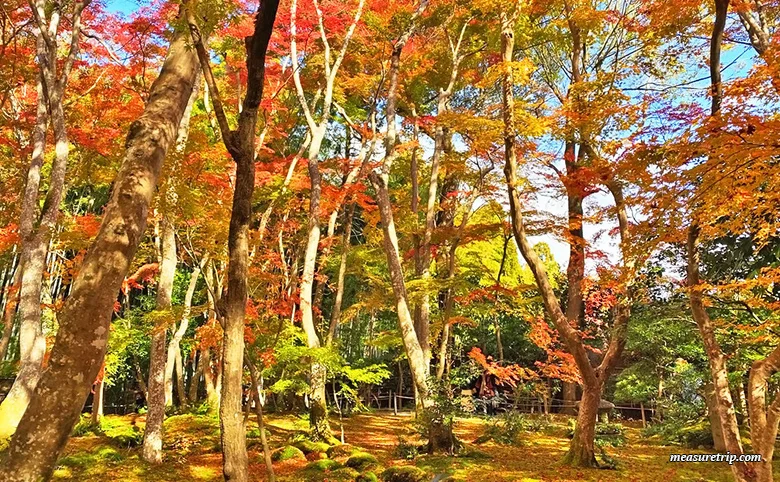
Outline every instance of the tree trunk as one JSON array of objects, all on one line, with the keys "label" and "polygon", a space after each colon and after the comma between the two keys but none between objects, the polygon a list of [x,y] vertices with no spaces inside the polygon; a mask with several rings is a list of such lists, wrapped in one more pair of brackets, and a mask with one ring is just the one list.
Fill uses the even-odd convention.
[{"label": "tree trunk", "polygon": [[583,392],[579,407],[574,435],[569,449],[567,453],[564,457],[563,463],[566,464],[581,467],[594,467],[598,466],[595,456],[595,430],[601,393],[600,389],[593,390],[593,389],[586,387]]},{"label": "tree trunk", "polygon": [[[152,464],[162,464],[163,421],[165,416],[165,367],[167,322],[163,321],[162,326],[154,326],[152,334],[150,352],[150,362],[148,382],[147,414],[143,445],[143,459]],[[161,320],[168,320],[171,314],[171,301],[177,261],[175,233],[172,225],[167,219],[163,219],[161,233],[162,241],[160,271],[156,299],[156,311],[161,314]]]},{"label": "tree trunk", "polygon": [[773,468],[772,464],[780,420],[780,394],[776,393],[774,399],[770,404],[767,400],[768,381],[771,376],[780,370],[780,347],[776,347],[767,358],[755,361],[751,367],[749,379],[749,400],[748,407],[750,411],[750,430],[753,452],[761,455],[762,461],[752,465],[756,473],[756,480],[762,482],[769,482],[773,480]]},{"label": "tree trunk", "polygon": [[103,415],[104,401],[104,379],[102,376],[95,384],[91,414],[92,425],[98,426]]},{"label": "tree trunk", "polygon": [[181,354],[180,343],[184,336],[189,325],[189,319],[191,310],[192,300],[199,276],[201,272],[201,268],[207,261],[209,257],[205,256],[200,264],[193,269],[190,278],[187,291],[185,295],[183,313],[179,324],[170,341],[167,351],[167,357],[165,367],[165,406],[171,406],[173,398],[173,383],[174,367],[179,368],[176,374],[177,378],[177,389],[181,405],[186,405],[188,396],[184,390],[184,384],[183,373],[181,369],[181,361],[177,366],[177,360],[181,360]]},{"label": "tree trunk", "polygon": [[711,382],[705,384],[703,388],[705,401],[707,406],[708,418],[710,423],[713,440],[713,447],[718,452],[725,452],[727,449],[724,440],[723,432],[716,398],[713,384]]},{"label": "tree trunk", "polygon": [[[42,78],[39,74],[37,85],[37,119],[32,135],[33,155],[28,171],[20,218],[21,253],[18,270],[20,278],[18,312],[20,323],[19,329],[20,363],[16,378],[10,390],[0,405],[0,438],[5,438],[13,434],[26,409],[41,374],[46,345],[41,326],[41,292],[43,272],[51,234],[45,226],[34,227],[37,207],[41,168],[44,162],[48,116]],[[12,311],[7,311],[6,316],[6,327],[12,327],[13,321]],[[39,51],[43,42],[40,35],[37,41]],[[10,330],[6,329],[7,336],[10,342]],[[7,352],[8,343],[3,348]]]},{"label": "tree trunk", "polygon": [[569,415],[574,415],[576,412],[575,407],[577,399],[576,395],[577,389],[577,384],[572,382],[567,382],[562,382],[562,386],[563,408],[561,413]]},{"label": "tree trunk", "polygon": [[[726,450],[733,454],[743,454],[743,448],[728,380],[728,374],[725,357],[716,339],[713,325],[704,305],[699,280],[699,256],[697,246],[698,234],[699,230],[695,224],[689,228],[687,248],[687,266],[688,276],[687,283],[690,289],[689,296],[692,316],[697,323],[709,364],[714,394],[714,402],[720,422],[724,442]],[[730,467],[737,481],[750,481],[755,480],[755,471],[752,466],[742,462],[736,462]]]},{"label": "tree trunk", "polygon": [[377,200],[380,210],[384,241],[383,246],[387,259],[401,333],[414,384],[416,399],[425,409],[433,404],[429,395],[427,379],[428,371],[424,353],[421,347],[416,333],[412,316],[409,309],[408,300],[398,247],[398,243],[387,186],[384,180],[372,172],[371,180],[377,192]]},{"label": "tree trunk", "polygon": [[[201,359],[199,363],[203,372],[208,404],[211,410],[219,411],[221,389],[220,376],[214,376],[211,363],[211,350],[207,348],[201,351]],[[219,367],[222,365],[218,364],[216,365]]]},{"label": "tree trunk", "polygon": [[[267,440],[263,412],[263,406],[261,398],[261,388],[258,382],[257,371],[251,360],[247,360],[247,364],[249,368],[252,385],[253,398],[255,401],[255,410],[263,452],[263,455],[269,482],[275,482],[276,479],[271,457],[271,451]],[[247,403],[251,404],[251,400]]]},{"label": "tree trunk", "polygon": [[214,108],[224,145],[236,165],[234,192],[228,237],[228,260],[227,293],[224,304],[221,401],[219,406],[223,460],[223,474],[227,482],[246,482],[249,476],[244,415],[242,410],[245,312],[248,299],[247,284],[249,257],[249,229],[252,219],[252,200],[255,178],[255,142],[258,112],[263,93],[266,54],[278,7],[278,0],[261,0],[255,19],[253,36],[246,38],[247,89],[239,115],[237,131],[230,129],[219,92],[211,70],[210,57],[197,24],[195,12],[187,10],[187,20],[205,79],[214,98]]},{"label": "tree trunk", "polygon": [[[321,347],[319,336],[316,329],[313,310],[313,289],[315,268],[320,237],[320,224],[319,217],[320,207],[321,179],[317,158],[324,132],[324,125],[313,132],[308,157],[308,169],[311,185],[307,240],[304,257],[303,271],[300,283],[300,306],[302,318],[302,326],[307,338],[307,345],[311,350]],[[332,437],[327,418],[326,389],[326,371],[325,366],[313,359],[310,370],[310,431],[312,440],[328,440]]]},{"label": "tree trunk", "polygon": [[337,281],[337,286],[327,339],[326,346],[330,346],[335,338],[337,332],[343,301],[348,254],[350,245],[351,231],[355,208],[355,203],[351,203],[345,222],[344,231],[342,237],[342,252],[341,252],[339,269]]},{"label": "tree trunk", "polygon": [[17,263],[11,283],[5,289],[5,304],[2,312],[3,320],[3,329],[2,338],[0,338],[0,362],[4,361],[7,355],[14,327],[14,322],[16,318],[16,311],[19,299],[18,286],[21,276],[21,270]]},{"label": "tree trunk", "polygon": [[190,379],[189,387],[188,400],[189,404],[194,404],[198,402],[198,397],[199,385],[203,370],[203,366],[200,353],[195,352],[192,357],[193,373]]},{"label": "tree trunk", "polygon": [[148,208],[154,193],[162,163],[169,147],[175,141],[177,128],[193,87],[197,63],[185,35],[175,35],[159,76],[152,86],[148,102],[141,117],[132,124],[126,142],[126,152],[114,185],[112,196],[105,210],[100,230],[73,283],[69,297],[59,315],[59,328],[49,362],[7,451],[7,457],[0,471],[0,479],[11,482],[45,479],[50,476],[57,458],[78,418],[85,399],[103,361],[111,317],[118,292],[146,227]]}]

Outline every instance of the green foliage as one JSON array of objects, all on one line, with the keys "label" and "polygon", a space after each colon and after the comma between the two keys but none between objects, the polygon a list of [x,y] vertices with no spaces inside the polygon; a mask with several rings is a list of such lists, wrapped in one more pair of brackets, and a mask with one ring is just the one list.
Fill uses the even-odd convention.
[{"label": "green foliage", "polygon": [[597,423],[595,429],[596,437],[595,444],[600,447],[607,446],[620,447],[626,444],[626,431],[622,424],[612,422],[614,423]]},{"label": "green foliage", "polygon": [[91,453],[79,453],[64,457],[58,461],[58,465],[66,467],[74,467],[85,468],[100,464],[107,464],[111,465],[120,463],[124,460],[124,456],[114,448],[110,447],[99,447]]},{"label": "green foliage", "polygon": [[100,425],[100,429],[105,436],[112,440],[113,443],[122,448],[128,448],[140,446],[143,442],[143,433],[137,425],[126,423],[126,420],[118,417],[102,417]]},{"label": "green foliage", "polygon": [[642,432],[645,437],[658,437],[664,444],[675,445],[679,445],[691,448],[696,448],[702,446],[709,447],[713,447],[713,441],[711,428],[709,422],[703,419],[697,422],[693,423],[687,421],[683,422],[678,420],[670,419],[660,423],[656,423],[649,426]]},{"label": "green foliage", "polygon": [[90,414],[82,414],[74,427],[71,432],[71,436],[75,437],[79,437],[89,435],[98,435],[102,434],[100,425],[93,423],[92,419]]},{"label": "green foliage", "polygon": [[637,364],[621,372],[617,380],[614,398],[616,401],[639,402],[647,402],[653,399],[657,392],[658,380],[651,376],[652,372],[648,372],[641,364]]},{"label": "green foliage", "polygon": [[[626,429],[622,424],[614,422],[606,423],[598,422],[595,426],[595,445],[598,447],[603,447],[607,446],[620,447],[626,444]],[[575,419],[570,419],[568,427],[567,435],[569,438],[573,438],[576,427]]]}]

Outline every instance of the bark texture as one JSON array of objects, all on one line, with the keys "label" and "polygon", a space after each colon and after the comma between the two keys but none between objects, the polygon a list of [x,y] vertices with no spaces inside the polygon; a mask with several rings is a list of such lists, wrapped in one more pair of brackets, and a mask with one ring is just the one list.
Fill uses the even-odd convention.
[{"label": "bark texture", "polygon": [[70,294],[59,316],[59,328],[48,365],[39,382],[29,405],[10,444],[4,464],[0,468],[0,479],[7,481],[35,481],[48,478],[79,414],[103,360],[115,300],[146,227],[148,209],[156,187],[162,163],[169,148],[176,139],[176,132],[193,87],[198,62],[188,45],[187,36],[179,33],[174,36],[160,74],[152,86],[147,104],[141,117],[131,125],[126,142],[126,151],[98,234],[73,282]]},{"label": "bark texture", "polygon": [[167,321],[171,315],[173,285],[177,262],[175,232],[172,224],[164,219],[161,223],[161,253],[160,272],[156,296],[156,311],[163,322],[154,327],[151,340],[147,403],[148,408],[143,445],[143,459],[150,463],[157,464],[162,463],[163,422],[165,415],[165,374]]}]

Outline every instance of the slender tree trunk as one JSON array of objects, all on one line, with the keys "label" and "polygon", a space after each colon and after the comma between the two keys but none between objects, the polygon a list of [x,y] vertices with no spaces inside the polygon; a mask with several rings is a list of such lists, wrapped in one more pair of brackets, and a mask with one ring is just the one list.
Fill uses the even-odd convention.
[{"label": "slender tree trunk", "polygon": [[[317,158],[324,133],[324,125],[314,132],[309,150],[308,163],[308,168],[311,185],[307,240],[304,257],[303,271],[300,283],[300,306],[302,318],[302,326],[306,335],[308,347],[312,349],[320,348],[321,344],[316,328],[313,310],[313,289],[317,255],[320,237],[320,223],[319,219],[320,209],[321,179]],[[310,411],[310,431],[312,440],[329,440],[332,436],[327,418],[326,389],[326,370],[324,365],[313,360],[311,364],[309,379],[311,390],[309,396],[311,404]]]},{"label": "slender tree trunk", "polygon": [[5,304],[3,310],[3,329],[2,338],[0,338],[0,362],[6,359],[13,331],[19,298],[18,287],[21,277],[21,269],[17,262],[13,276],[11,280],[11,284],[5,288]]},{"label": "slender tree trunk", "polygon": [[780,396],[776,393],[774,399],[771,403],[767,401],[768,382],[770,377],[780,370],[780,347],[776,347],[768,357],[762,360],[755,361],[751,367],[749,379],[749,401],[748,405],[750,412],[750,429],[753,452],[762,455],[762,461],[752,465],[756,472],[756,480],[762,482],[769,482],[773,480],[773,468],[772,464],[780,420]]},{"label": "slender tree trunk", "polygon": [[104,379],[102,376],[95,384],[91,414],[92,424],[96,426],[100,424],[101,419],[103,415],[104,401]]},{"label": "slender tree trunk", "polygon": [[72,284],[71,292],[59,316],[59,328],[47,369],[43,374],[29,405],[12,440],[0,472],[0,479],[10,482],[46,479],[50,476],[57,458],[65,444],[103,360],[115,300],[146,227],[148,208],[155,190],[161,166],[168,148],[175,141],[177,128],[193,87],[197,63],[185,35],[175,35],[159,76],[152,86],[148,102],[141,117],[132,124],[126,142],[126,153],[115,182],[113,192],[104,214],[101,228]]},{"label": "slender tree trunk", "polygon": [[198,401],[198,397],[199,385],[203,370],[203,366],[200,352],[195,352],[192,357],[193,373],[189,385],[188,402],[195,405]]},{"label": "slender tree trunk", "polygon": [[572,382],[568,382],[564,381],[562,384],[562,388],[563,406],[562,413],[569,415],[574,415],[576,411],[575,410],[575,406],[577,399],[576,393],[577,389],[577,384]]},{"label": "slender tree trunk", "polygon": [[336,293],[329,328],[326,345],[330,346],[335,338],[340,318],[343,301],[348,255],[350,244],[352,224],[355,210],[355,204],[351,203],[345,222],[344,231],[342,237],[342,249],[339,268]]},{"label": "slender tree trunk", "polygon": [[271,451],[267,440],[263,412],[263,404],[261,398],[261,388],[258,382],[257,369],[251,361],[247,359],[252,385],[252,391],[255,402],[255,410],[260,436],[267,476],[269,482],[275,482],[276,479],[271,457]]},{"label": "slender tree trunk", "polygon": [[215,377],[213,373],[211,361],[211,351],[208,347],[201,351],[201,357],[200,364],[202,368],[207,397],[208,402],[211,410],[219,411],[221,389],[219,380],[220,378],[219,374]]},{"label": "slender tree trunk", "polygon": [[[698,227],[694,225],[689,228],[688,243],[688,274],[688,285],[691,290],[689,296],[692,315],[698,326],[709,364],[713,387],[714,402],[720,422],[723,440],[726,450],[733,454],[743,454],[743,449],[734,406],[729,387],[728,374],[725,357],[716,339],[714,327],[704,305],[699,280],[699,258],[697,245],[698,235]],[[750,481],[755,480],[756,474],[752,466],[742,462],[736,462],[730,466],[737,481]]]},{"label": "slender tree trunk", "polygon": [[165,367],[165,405],[168,406],[172,404],[173,396],[173,383],[174,367],[179,368],[176,374],[177,378],[177,388],[181,404],[186,406],[187,400],[187,395],[183,388],[184,384],[183,373],[181,369],[181,361],[177,366],[177,359],[181,360],[181,351],[180,344],[188,328],[192,302],[198,279],[200,275],[202,266],[204,266],[209,258],[205,255],[200,264],[193,269],[190,278],[187,291],[185,295],[183,313],[178,326],[172,337],[167,349],[167,357]]},{"label": "slender tree trunk", "polygon": [[[40,173],[44,160],[47,127],[49,118],[45,98],[42,76],[40,74],[37,86],[37,117],[32,136],[33,151],[31,164],[28,169],[27,180],[21,210],[20,223],[21,253],[18,270],[20,280],[18,299],[20,361],[19,370],[11,389],[0,405],[0,438],[5,438],[13,434],[27,407],[41,373],[46,344],[41,327],[41,293],[42,279],[50,234],[43,225],[34,229],[40,182]],[[12,307],[7,307],[5,324],[9,342],[14,319]],[[43,39],[39,34],[38,49],[42,49]],[[7,353],[8,342],[3,347]]]},{"label": "slender tree trunk", "polygon": [[[717,341],[713,324],[706,310],[700,285],[698,244],[699,226],[693,221],[688,231],[687,250],[687,284],[690,290],[689,298],[692,316],[697,324],[708,359],[714,394],[714,402],[720,422],[724,445],[733,454],[742,454],[743,450],[734,406],[729,386],[726,359]],[[715,0],[716,14],[711,37],[710,50],[710,70],[712,98],[711,103],[711,116],[719,116],[723,96],[720,69],[721,48],[729,6],[729,0]],[[756,480],[756,472],[754,467],[743,462],[736,462],[730,467],[735,478],[738,482]]]},{"label": "slender tree trunk", "polygon": [[[162,463],[163,422],[165,415],[165,366],[167,323],[163,322],[162,326],[154,326],[151,339],[147,405],[148,409],[143,444],[143,459],[150,463],[157,464]],[[163,219],[161,233],[162,240],[160,274],[157,287],[156,310],[163,320],[167,320],[171,313],[171,302],[177,259],[175,234],[173,226],[167,219]]]},{"label": "slender tree trunk", "polygon": [[398,247],[398,241],[387,187],[383,179],[372,172],[371,180],[377,192],[377,202],[379,206],[384,239],[384,249],[388,264],[402,338],[409,363],[417,396],[424,406],[429,406],[431,402],[428,392],[427,378],[428,374],[425,354],[421,347],[416,333],[412,316],[409,309],[408,300]]}]

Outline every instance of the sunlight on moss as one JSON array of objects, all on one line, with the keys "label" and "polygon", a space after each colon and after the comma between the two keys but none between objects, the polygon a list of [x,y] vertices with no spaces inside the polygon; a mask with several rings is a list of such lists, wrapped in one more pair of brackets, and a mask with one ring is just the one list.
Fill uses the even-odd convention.
[{"label": "sunlight on moss", "polygon": [[213,480],[218,477],[218,473],[214,468],[201,466],[189,466],[189,472],[193,479],[200,480]]}]

